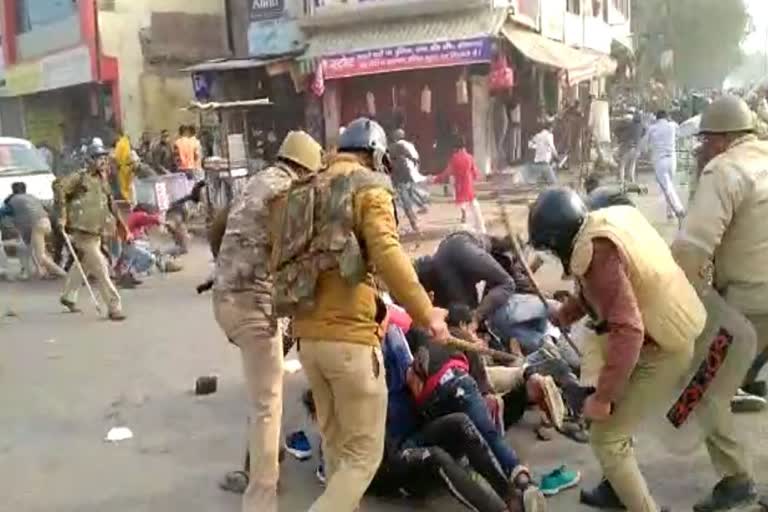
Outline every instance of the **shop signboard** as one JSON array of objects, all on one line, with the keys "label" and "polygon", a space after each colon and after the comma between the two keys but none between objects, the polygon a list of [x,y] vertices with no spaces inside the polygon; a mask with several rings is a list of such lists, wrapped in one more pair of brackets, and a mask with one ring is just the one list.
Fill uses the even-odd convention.
[{"label": "shop signboard", "polygon": [[8,69],[6,75],[6,84],[10,95],[24,95],[91,82],[93,78],[91,63],[90,50],[85,45],[73,49],[55,53],[35,61],[23,62]]},{"label": "shop signboard", "polygon": [[324,73],[326,80],[357,76],[418,69],[442,67],[487,62],[491,62],[491,38],[477,38],[430,43],[408,45],[379,49],[352,52],[323,57]]},{"label": "shop signboard", "polygon": [[274,19],[281,17],[285,7],[284,0],[252,0],[250,12],[250,17],[251,21],[256,21]]},{"label": "shop signboard", "polygon": [[89,82],[93,80],[90,51],[88,47],[81,46],[74,49],[60,52],[44,57],[41,61],[42,83],[42,89],[47,90],[56,89]]},{"label": "shop signboard", "polygon": [[565,17],[567,0],[551,0],[542,2],[540,14],[541,24],[541,34],[548,38],[559,41],[563,41],[565,34]]},{"label": "shop signboard", "polygon": [[256,57],[271,56],[300,51],[305,45],[304,35],[298,25],[297,21],[285,18],[256,21],[250,23],[247,35],[249,56]]},{"label": "shop signboard", "polygon": [[9,95],[16,96],[30,94],[41,90],[42,82],[42,71],[39,60],[34,62],[22,63],[10,67],[6,72],[6,85]]}]

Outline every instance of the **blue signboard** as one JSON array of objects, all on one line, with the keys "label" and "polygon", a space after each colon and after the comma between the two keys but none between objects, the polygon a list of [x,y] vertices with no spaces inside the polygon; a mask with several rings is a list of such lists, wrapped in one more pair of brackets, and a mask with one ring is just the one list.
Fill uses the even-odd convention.
[{"label": "blue signboard", "polygon": [[277,20],[255,21],[251,22],[248,32],[248,42],[249,56],[256,57],[276,56],[301,50],[305,45],[304,35],[295,20],[282,18]]}]

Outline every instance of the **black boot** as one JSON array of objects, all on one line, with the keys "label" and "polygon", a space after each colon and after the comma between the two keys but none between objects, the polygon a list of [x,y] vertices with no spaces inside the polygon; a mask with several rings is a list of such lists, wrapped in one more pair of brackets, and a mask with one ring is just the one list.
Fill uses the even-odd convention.
[{"label": "black boot", "polygon": [[732,477],[726,477],[716,484],[710,496],[696,504],[693,507],[694,512],[712,512],[725,511],[750,505],[756,501],[758,497],[755,485],[750,478],[742,476],[734,476]]},{"label": "black boot", "polygon": [[609,481],[605,478],[596,487],[590,490],[581,490],[580,499],[583,504],[596,508],[605,509],[612,509],[625,510],[625,507],[617,495]]}]

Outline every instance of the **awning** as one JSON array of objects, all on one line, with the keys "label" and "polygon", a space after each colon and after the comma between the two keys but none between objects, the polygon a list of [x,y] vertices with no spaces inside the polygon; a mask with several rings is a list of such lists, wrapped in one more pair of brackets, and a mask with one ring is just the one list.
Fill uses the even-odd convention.
[{"label": "awning", "polygon": [[258,68],[268,66],[288,60],[288,58],[283,57],[272,59],[227,59],[223,58],[210,60],[182,69],[182,71],[191,73],[202,72],[216,72]]},{"label": "awning", "polygon": [[[494,37],[498,34],[507,16],[506,10],[494,10],[484,8],[440,15],[421,16],[376,23],[362,23],[348,27],[322,31],[308,38],[308,49],[301,62],[303,72],[311,72],[321,60],[326,63],[326,78],[335,78],[409,69],[424,68],[475,62],[490,61],[490,47],[482,49],[475,43],[479,40]],[[389,51],[395,55],[371,55],[366,65],[356,67],[349,60],[364,60],[366,52],[371,53],[379,50]],[[397,70],[398,62],[382,70],[377,64],[382,64],[382,57],[398,59],[402,65]],[[337,61],[342,68],[332,68],[329,74],[329,61]],[[461,62],[449,63],[448,54]],[[340,71],[334,75],[333,69]],[[442,44],[445,48],[437,48]]]},{"label": "awning", "polygon": [[502,29],[502,34],[522,53],[529,59],[543,65],[563,70],[567,73],[568,81],[571,85],[596,77],[609,75],[616,71],[616,62],[609,56],[586,50],[578,49],[550,39],[539,34],[522,28],[516,25],[506,24]]}]

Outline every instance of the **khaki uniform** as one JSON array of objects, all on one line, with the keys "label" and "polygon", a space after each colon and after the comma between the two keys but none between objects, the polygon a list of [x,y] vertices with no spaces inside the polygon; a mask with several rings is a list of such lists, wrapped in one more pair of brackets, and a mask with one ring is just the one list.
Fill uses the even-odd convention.
[{"label": "khaki uniform", "polygon": [[278,512],[277,487],[279,475],[279,454],[282,408],[282,378],[283,366],[282,335],[272,307],[272,282],[269,269],[269,210],[271,201],[288,190],[296,175],[286,164],[278,163],[264,170],[250,180],[231,208],[218,254],[213,289],[213,307],[216,320],[231,342],[240,348],[250,407],[249,445],[250,459],[249,485],[243,497],[242,512]]},{"label": "khaki uniform", "polygon": [[330,160],[328,169],[320,173],[313,189],[316,206],[302,207],[311,195],[296,188],[297,199],[292,203],[294,191],[286,197],[287,205],[274,208],[274,212],[292,212],[276,222],[276,235],[282,248],[272,256],[275,267],[275,305],[292,314],[294,333],[299,341],[299,355],[313,392],[323,444],[328,482],[324,493],[311,507],[311,512],[351,512],[356,509],[380,464],[384,446],[387,392],[380,344],[382,333],[376,318],[378,290],[372,274],[374,268],[394,296],[412,315],[416,324],[427,325],[431,304],[398,240],[392,190],[385,176],[369,171],[355,155],[341,153]]},{"label": "khaki uniform", "polygon": [[[633,449],[633,437],[643,420],[655,411],[659,397],[669,395],[690,367],[694,349],[694,341],[705,328],[706,310],[683,272],[675,263],[664,240],[634,207],[620,206],[592,212],[576,238],[570,266],[573,275],[582,280],[589,269],[592,258],[593,240],[603,237],[611,240],[618,249],[627,269],[646,332],[656,343],[646,343],[640,352],[639,359],[621,396],[614,404],[614,408],[608,420],[592,423],[590,435],[590,443],[605,475],[621,500],[630,512],[654,512],[658,510],[638,466]],[[600,351],[591,346],[584,352],[588,356]],[[587,360],[586,366],[594,366],[593,361]]]},{"label": "khaki uniform", "polygon": [[[768,212],[768,142],[758,141],[754,135],[748,135],[735,141],[728,150],[711,161],[704,169],[683,227],[672,247],[675,257],[692,282],[700,289],[706,288],[711,282],[729,306],[744,314],[756,330],[757,355],[764,354],[768,349],[768,246],[768,229],[764,228]],[[707,441],[711,452],[732,450],[733,442],[716,433]],[[724,476],[732,476],[734,471],[751,476],[745,454],[738,465],[730,464],[720,472]],[[754,379],[756,371],[750,372],[746,379]],[[741,381],[746,371],[736,378]],[[731,416],[725,410],[723,416]]]},{"label": "khaki uniform", "polygon": [[[98,175],[87,171],[81,171],[61,179],[55,185],[54,190],[61,217],[66,220],[67,231],[76,249],[85,273],[95,278],[98,292],[112,314],[120,313],[122,308],[120,296],[111,280],[107,261],[101,251],[101,238],[104,231],[115,220],[115,216],[109,184]],[[80,272],[76,265],[72,265],[66,277],[62,298],[72,303],[76,303],[79,290],[83,284]]]},{"label": "khaki uniform", "polygon": [[[682,231],[673,245],[676,255],[683,260],[681,264],[691,278],[700,280],[712,277],[715,287],[729,304],[745,314],[755,327],[758,338],[758,359],[765,359],[768,354],[768,257],[768,230],[765,226],[765,220],[768,216],[768,142],[758,140],[752,134],[735,141],[728,150],[711,161],[702,172],[697,191]],[[748,381],[756,377],[757,366],[747,377]],[[708,270],[714,261],[713,273]]]}]

